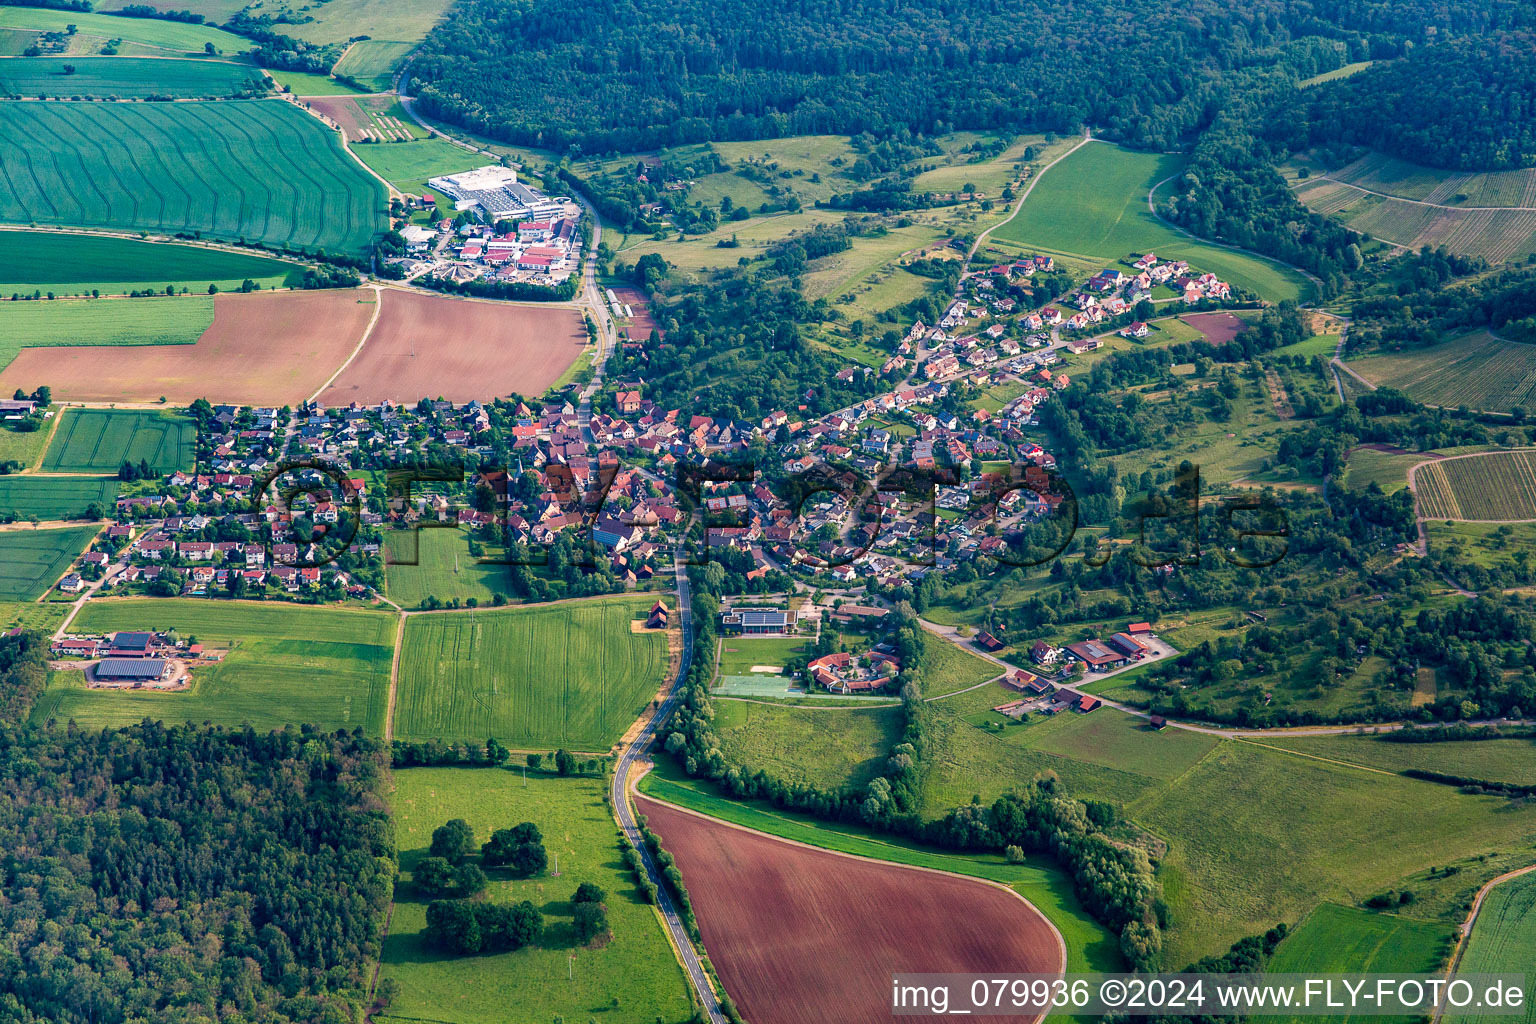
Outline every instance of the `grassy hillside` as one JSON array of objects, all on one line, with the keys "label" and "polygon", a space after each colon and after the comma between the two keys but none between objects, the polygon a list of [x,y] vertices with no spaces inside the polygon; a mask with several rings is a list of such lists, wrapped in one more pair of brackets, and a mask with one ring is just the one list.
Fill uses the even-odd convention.
[{"label": "grassy hillside", "polygon": [[1530,1024],[1536,1021],[1536,982],[1530,973],[1531,953],[1536,947],[1536,873],[1530,873],[1500,884],[1489,892],[1480,912],[1460,967],[1461,973],[1525,973],[1527,985],[1524,1016],[1463,1014],[1448,1013],[1446,1020],[1452,1024]]},{"label": "grassy hillside", "polygon": [[1157,219],[1147,207],[1147,195],[1154,185],[1182,171],[1183,158],[1175,155],[1136,153],[1107,144],[1088,143],[1043,175],[1014,219],[997,230],[992,237],[1035,251],[1053,253],[1109,264],[1131,254],[1155,250],[1160,257],[1187,260],[1194,268],[1215,273],[1234,285],[1247,288],[1270,300],[1295,299],[1308,293],[1307,282],[1300,274],[1257,256],[1225,249],[1187,238]]}]

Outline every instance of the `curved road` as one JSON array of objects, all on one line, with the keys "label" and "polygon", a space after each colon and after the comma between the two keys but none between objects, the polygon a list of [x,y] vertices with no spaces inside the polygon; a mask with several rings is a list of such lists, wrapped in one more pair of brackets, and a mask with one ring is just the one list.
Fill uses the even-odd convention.
[{"label": "curved road", "polygon": [[685,969],[711,1024],[727,1024],[717,998],[691,939],[666,888],[667,884],[641,836],[634,810],[629,800],[629,776],[637,761],[644,760],[660,726],[666,722],[679,701],[691,662],[693,643],[691,628],[691,593],[685,565],[679,552],[674,563],[678,600],[678,624],[682,633],[683,643],[677,676],[659,709],[654,710],[637,736],[621,752],[611,782],[612,802],[625,838],[639,852],[648,875],[658,890],[657,905]]}]

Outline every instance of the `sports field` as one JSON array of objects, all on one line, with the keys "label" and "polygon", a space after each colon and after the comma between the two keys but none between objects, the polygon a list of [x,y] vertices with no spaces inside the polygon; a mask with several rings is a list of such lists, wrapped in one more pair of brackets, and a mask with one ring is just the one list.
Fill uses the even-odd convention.
[{"label": "sports field", "polygon": [[[108,300],[24,301],[0,306],[0,370],[8,366],[24,349],[93,346],[140,346],[185,345],[195,342],[213,320],[213,300],[208,295]],[[30,387],[21,381],[32,377],[19,372],[16,386],[28,390],[42,383],[54,384],[46,369],[53,364],[49,354],[39,354],[37,370],[27,372],[38,377]],[[122,359],[119,352],[101,358]],[[57,396],[67,400],[70,396],[61,389]]]},{"label": "sports field", "polygon": [[69,56],[98,54],[108,39],[120,39],[126,44],[119,49],[123,55],[139,53],[161,56],[189,53],[204,54],[207,42],[226,55],[233,55],[250,49],[251,41],[217,28],[167,20],[117,17],[71,10],[55,10],[6,6],[0,8],[0,28],[55,32],[64,32],[70,24],[78,28],[69,48]]},{"label": "sports field", "polygon": [[23,57],[0,61],[0,96],[11,98],[137,98],[218,99],[244,95],[262,95],[270,89],[268,79],[254,66],[215,60],[190,60],[86,56],[52,56],[31,58]]},{"label": "sports field", "polygon": [[1213,272],[1235,286],[1247,288],[1270,300],[1297,299],[1311,290],[1301,274],[1254,255],[1222,249],[1183,236],[1156,218],[1147,207],[1147,194],[1154,185],[1182,171],[1185,158],[1175,155],[1138,153],[1096,142],[1087,144],[1042,175],[1017,216],[994,232],[992,237],[1038,251],[1112,264],[1130,254],[1154,251],[1161,257],[1187,260],[1196,270]]},{"label": "sports field", "polygon": [[264,288],[287,286],[298,276],[298,267],[285,261],[237,252],[173,243],[154,243],[125,238],[47,231],[0,230],[0,299],[16,293],[30,295],[36,291],[61,295],[88,294],[94,289],[107,296],[150,288],[161,290],[170,285],[205,294],[210,283],[225,291],[237,289],[247,278]]},{"label": "sports field", "polygon": [[1526,1012],[1522,1015],[1447,1014],[1448,1024],[1531,1024],[1536,1021],[1536,979],[1531,968],[1536,942],[1536,871],[1496,885],[1485,898],[1459,969],[1462,974],[1491,973],[1524,973],[1526,977],[1525,1002]]},{"label": "sports field", "polygon": [[79,673],[55,673],[33,712],[34,721],[73,719],[85,727],[129,726],[147,716],[170,723],[209,721],[235,727],[247,723],[263,729],[308,722],[325,728],[363,728],[376,736],[383,732],[396,619],[388,612],[178,599],[126,599],[89,602],[71,626],[81,632],[172,629],[209,647],[230,649],[229,655],[218,663],[194,669],[191,691],[156,693],[86,689]]},{"label": "sports field", "polygon": [[384,226],[384,186],[346,157],[332,131],[291,104],[277,99],[164,104],[12,103],[0,106],[0,135],[14,142],[0,153],[0,218],[6,221],[169,232],[194,231],[222,238],[244,238],[282,247],[362,252]]},{"label": "sports field", "polygon": [[431,595],[442,601],[475,599],[480,605],[490,605],[496,594],[510,595],[510,566],[483,562],[470,552],[468,533],[457,529],[429,529],[392,531],[384,535],[388,559],[386,563],[386,592],[391,599],[405,608],[417,608]]},{"label": "sports field", "polygon": [[158,473],[194,468],[196,426],[189,419],[173,414],[153,411],[70,408],[61,413],[62,419],[45,453],[41,468],[46,472],[90,474],[115,474],[124,460],[136,463],[143,459]]},{"label": "sports field", "polygon": [[44,521],[82,516],[90,504],[98,504],[106,515],[111,513],[118,491],[118,481],[112,478],[92,477],[79,478],[11,475],[0,477],[0,515],[11,513],[19,517],[35,516]]},{"label": "sports field", "polygon": [[632,724],[662,684],[668,658],[665,637],[659,633],[631,634],[629,622],[646,611],[653,597],[571,601],[563,604],[514,609],[478,610],[413,616],[407,623],[397,692],[395,733],[399,738],[480,741],[493,737],[513,748],[565,747],[586,751],[605,751]]},{"label": "sports field", "polygon": [[[304,402],[348,357],[363,335],[375,308],[372,290],[329,290],[222,294],[198,301],[211,302],[212,322],[201,334],[190,334],[191,345],[139,348],[130,353],[91,348],[23,349],[0,374],[0,387],[8,392],[47,381],[56,397],[68,401],[119,402],[155,402],[162,396],[181,406],[201,397],[217,402],[279,406]],[[160,301],[186,303],[188,296],[164,300],[113,300],[119,303]]]},{"label": "sports field", "polygon": [[373,39],[354,43],[332,70],[335,75],[348,77],[380,91],[388,89],[391,83],[393,70],[406,55],[416,47],[417,43]]},{"label": "sports field", "polygon": [[1424,518],[1441,520],[1512,521],[1536,519],[1536,452],[1525,451],[1496,452],[1438,460],[1421,465],[1415,470],[1414,489],[1419,514]]},{"label": "sports field", "polygon": [[0,530],[0,600],[29,601],[39,597],[49,589],[83,551],[99,531],[97,525],[47,530]]},{"label": "sports field", "polygon": [[1433,346],[1347,361],[1350,367],[1373,384],[1399,389],[1421,403],[1453,409],[1464,405],[1471,409],[1504,412],[1518,406],[1529,411],[1536,410],[1536,346],[1499,340],[1482,330]]},{"label": "sports field", "polygon": [[[415,768],[394,771],[391,801],[402,876],[383,952],[382,976],[400,987],[387,1013],[373,1018],[383,1024],[436,1021],[458,1024],[505,1024],[512,1006],[515,1020],[584,1022],[594,1017],[608,1024],[650,1024],[657,1019],[680,1022],[689,1016],[687,985],[653,909],[643,903],[633,877],[617,856],[615,831],[600,779],[558,777],[496,769]],[[544,912],[545,932],[536,946],[514,952],[455,958],[424,948],[425,904],[411,880],[414,868],[427,853],[433,829],[461,817],[474,829],[477,846],[494,831],[529,820],[539,827],[552,862],[558,860],[558,878],[548,873],[521,881],[495,869],[485,898],[502,905],[530,899]],[[612,936],[588,948],[575,945],[569,899],[581,882],[593,882],[604,890]]]}]

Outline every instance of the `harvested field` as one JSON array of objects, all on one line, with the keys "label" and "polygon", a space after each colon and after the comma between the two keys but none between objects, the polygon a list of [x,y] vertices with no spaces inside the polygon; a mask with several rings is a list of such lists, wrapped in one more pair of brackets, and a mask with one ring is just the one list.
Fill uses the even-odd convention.
[{"label": "harvested field", "polygon": [[414,403],[423,397],[441,398],[460,403],[514,394],[537,396],[555,382],[584,349],[587,335],[579,311],[568,307],[519,305],[468,300],[385,288],[379,321],[359,356],[319,398],[327,405],[375,404],[385,400]]},{"label": "harvested field", "polygon": [[[831,1020],[889,1020],[892,972],[1057,972],[1064,969],[1065,953],[1059,933],[1034,907],[1015,894],[977,880],[830,853],[742,829],[639,796],[636,804],[662,839],[684,877],[710,958],[743,1017],[757,1024],[819,1024]],[[1028,1021],[1030,1016],[989,1017],[998,1021]]]},{"label": "harvested field", "polygon": [[375,309],[369,290],[329,290],[279,293],[221,294],[214,298],[214,321],[194,344],[135,348],[128,359],[119,348],[24,349],[0,374],[0,386],[7,394],[25,382],[48,381],[56,398],[68,401],[153,402],[163,395],[172,405],[184,405],[202,396],[216,402],[262,405],[298,404],[313,394],[353,351]]},{"label": "harvested field", "polygon": [[1207,343],[1219,345],[1227,342],[1248,327],[1248,322],[1228,312],[1190,314],[1180,317],[1180,321],[1200,332]]}]

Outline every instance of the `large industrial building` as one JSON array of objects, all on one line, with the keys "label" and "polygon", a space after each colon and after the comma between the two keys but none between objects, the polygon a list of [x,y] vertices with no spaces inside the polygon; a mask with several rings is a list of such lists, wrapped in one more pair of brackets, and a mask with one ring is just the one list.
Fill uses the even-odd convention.
[{"label": "large industrial building", "polygon": [[496,165],[490,165],[472,170],[429,179],[428,185],[454,200],[456,211],[472,210],[489,224],[502,219],[547,221],[564,216],[566,200],[551,199],[538,190],[518,182],[516,170]]}]

